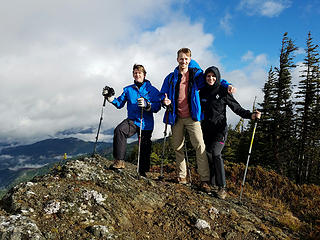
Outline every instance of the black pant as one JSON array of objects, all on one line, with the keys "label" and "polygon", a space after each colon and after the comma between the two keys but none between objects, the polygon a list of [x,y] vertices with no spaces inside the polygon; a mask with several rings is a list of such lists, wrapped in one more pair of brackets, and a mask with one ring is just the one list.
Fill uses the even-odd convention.
[{"label": "black pant", "polygon": [[227,131],[223,129],[221,131],[217,131],[213,124],[209,122],[202,122],[202,126],[203,136],[206,147],[207,156],[210,170],[210,180],[211,184],[220,187],[225,187],[226,185],[225,175],[224,162],[222,158],[222,154],[221,153],[224,147],[227,136]]},{"label": "black pant", "polygon": [[211,144],[211,149],[206,149],[209,164],[210,172],[210,181],[212,185],[215,185],[221,187],[225,187],[226,185],[225,175],[224,162],[221,153],[225,143],[216,141],[215,142]]},{"label": "black pant", "polygon": [[[125,119],[116,127],[114,131],[113,146],[113,153],[114,159],[120,160],[124,160],[125,158],[126,151],[127,139],[137,133],[139,135],[140,128],[135,125],[133,121],[129,119]],[[139,172],[142,173],[148,172],[150,168],[150,158],[152,141],[151,140],[152,130],[141,130],[141,144],[140,153]]]}]

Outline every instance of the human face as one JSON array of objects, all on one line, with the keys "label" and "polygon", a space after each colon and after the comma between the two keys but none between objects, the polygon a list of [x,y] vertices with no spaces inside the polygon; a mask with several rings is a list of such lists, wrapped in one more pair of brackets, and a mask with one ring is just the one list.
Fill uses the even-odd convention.
[{"label": "human face", "polygon": [[214,73],[213,72],[209,72],[206,76],[206,80],[207,84],[212,86],[215,82],[216,81],[216,77]]},{"label": "human face", "polygon": [[145,76],[143,72],[138,70],[139,69],[134,69],[133,74],[133,76],[136,82],[141,83],[144,81]]},{"label": "human face", "polygon": [[180,52],[178,57],[177,60],[179,64],[179,68],[180,72],[186,72],[188,70],[188,66],[190,62],[191,58],[192,57],[190,57],[184,53]]}]

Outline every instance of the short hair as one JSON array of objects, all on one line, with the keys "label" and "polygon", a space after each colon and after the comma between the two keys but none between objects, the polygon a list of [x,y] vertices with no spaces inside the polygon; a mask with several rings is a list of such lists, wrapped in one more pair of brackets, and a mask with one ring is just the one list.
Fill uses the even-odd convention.
[{"label": "short hair", "polygon": [[138,64],[134,64],[133,69],[133,73],[135,69],[136,70],[143,72],[146,77],[146,73],[147,73],[143,65]]},{"label": "short hair", "polygon": [[191,57],[191,50],[188,48],[182,48],[178,50],[177,54],[177,58],[178,58],[180,53],[184,53],[185,54],[189,57]]}]

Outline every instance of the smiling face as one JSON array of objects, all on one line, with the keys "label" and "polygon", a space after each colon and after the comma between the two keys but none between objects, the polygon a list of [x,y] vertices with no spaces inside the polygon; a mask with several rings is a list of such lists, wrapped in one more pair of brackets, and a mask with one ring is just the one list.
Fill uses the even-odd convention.
[{"label": "smiling face", "polygon": [[206,81],[208,85],[212,86],[215,82],[216,81],[216,77],[214,73],[213,72],[209,72],[206,76]]},{"label": "smiling face", "polygon": [[134,69],[133,74],[134,80],[139,83],[142,83],[144,80],[145,76],[144,72],[137,69]]},{"label": "smiling face", "polygon": [[179,71],[182,72],[186,72],[188,70],[188,66],[191,60],[191,57],[186,54],[187,53],[180,52],[178,56],[177,60],[179,64]]}]

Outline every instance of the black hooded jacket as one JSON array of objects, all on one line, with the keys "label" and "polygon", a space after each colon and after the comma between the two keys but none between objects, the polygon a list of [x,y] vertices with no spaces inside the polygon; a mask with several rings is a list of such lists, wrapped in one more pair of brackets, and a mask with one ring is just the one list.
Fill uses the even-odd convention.
[{"label": "black hooded jacket", "polygon": [[251,112],[242,108],[239,103],[235,100],[231,93],[230,95],[227,89],[221,86],[220,81],[220,73],[218,68],[213,66],[206,69],[205,73],[205,77],[209,72],[213,72],[215,74],[216,78],[215,84],[211,86],[206,83],[206,86],[200,90],[201,107],[204,115],[204,119],[202,122],[202,127],[205,136],[209,134],[211,139],[219,141],[225,141],[225,137],[227,132],[227,128],[226,107],[228,104],[232,111],[243,118],[250,119],[251,117]]}]

